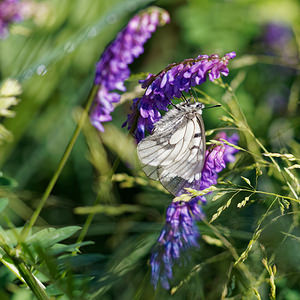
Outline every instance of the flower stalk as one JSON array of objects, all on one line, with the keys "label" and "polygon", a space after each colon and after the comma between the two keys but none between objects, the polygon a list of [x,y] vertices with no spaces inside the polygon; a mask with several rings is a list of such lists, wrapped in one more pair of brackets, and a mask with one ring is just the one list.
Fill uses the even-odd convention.
[{"label": "flower stalk", "polygon": [[30,230],[34,225],[50,195],[64,167],[69,157],[77,139],[87,118],[90,109],[94,98],[97,91],[99,89],[99,85],[93,85],[93,86],[87,98],[86,104],[83,112],[76,127],[68,145],[67,146],[63,155],[56,170],[51,179],[41,199],[28,224],[24,226],[23,230],[21,233],[21,241],[19,242],[24,242],[29,234]]},{"label": "flower stalk", "polygon": [[0,236],[0,246],[4,251],[8,257],[12,260],[13,264],[9,264],[9,263],[2,259],[0,259],[1,262],[5,265],[22,281],[26,283],[26,284],[31,290],[37,298],[37,299],[42,300],[48,300],[50,299],[47,295],[45,291],[45,287],[43,285],[30,271],[27,266],[22,260],[22,259],[17,256],[17,250],[14,250],[10,249],[8,245],[6,244],[4,239]]}]

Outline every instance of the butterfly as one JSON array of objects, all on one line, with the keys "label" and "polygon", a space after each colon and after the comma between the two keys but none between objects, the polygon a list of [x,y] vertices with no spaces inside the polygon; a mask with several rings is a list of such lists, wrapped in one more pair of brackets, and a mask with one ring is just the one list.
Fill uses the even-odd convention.
[{"label": "butterfly", "polygon": [[177,196],[180,191],[195,180],[200,180],[205,158],[206,144],[204,123],[202,117],[202,111],[205,107],[203,103],[186,101],[174,106],[174,108],[168,111],[159,121],[155,123],[154,128],[151,134],[139,142],[137,146],[137,151],[140,162],[141,161],[143,170],[148,177],[155,180],[159,180],[164,187],[172,194]]}]

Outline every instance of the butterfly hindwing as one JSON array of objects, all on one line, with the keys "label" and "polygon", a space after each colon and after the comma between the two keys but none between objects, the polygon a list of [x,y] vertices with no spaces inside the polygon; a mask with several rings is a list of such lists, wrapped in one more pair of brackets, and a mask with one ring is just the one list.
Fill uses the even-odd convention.
[{"label": "butterfly hindwing", "polygon": [[156,125],[152,134],[141,141],[138,145],[138,156],[143,165],[143,169],[146,175],[152,179],[159,180],[166,189],[171,193],[175,195],[184,187],[187,182],[200,179],[204,162],[205,146],[205,139],[204,126],[201,115],[194,111],[192,115],[182,111],[176,112],[174,109],[166,113],[166,114]]}]

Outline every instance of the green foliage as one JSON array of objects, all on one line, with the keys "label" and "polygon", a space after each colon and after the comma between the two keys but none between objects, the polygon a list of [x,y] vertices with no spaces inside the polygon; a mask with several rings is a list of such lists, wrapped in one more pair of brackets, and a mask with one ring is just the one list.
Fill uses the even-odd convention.
[{"label": "green foliage", "polygon": [[[155,2],[171,12],[171,24],[159,30],[146,45],[145,52],[131,67],[132,73],[126,84],[128,88],[112,115],[113,121],[105,125],[105,133],[99,133],[85,120],[87,108],[84,103],[92,86],[95,64],[106,46],[134,13],[152,2],[147,0],[105,1],[56,0],[39,2],[44,4],[42,12],[37,9],[32,20],[16,24],[12,27],[10,37],[0,43],[0,147],[0,299],[161,299],[265,299],[300,300],[300,282],[299,177],[300,168],[299,111],[299,4],[296,0],[214,1],[201,0],[185,1],[164,0]],[[195,89],[200,101],[206,104],[222,104],[221,108],[204,111],[203,116],[206,128],[207,144],[221,142],[214,140],[215,133],[225,130],[240,133],[239,146],[221,141],[239,150],[235,160],[220,175],[217,185],[201,192],[191,189],[174,201],[186,201],[209,192],[207,205],[202,207],[207,218],[198,224],[202,237],[199,241],[200,246],[187,254],[192,257],[174,267],[174,277],[170,291],[154,290],[150,282],[149,256],[164,224],[165,210],[173,199],[160,184],[145,177],[138,162],[135,141],[121,125],[125,120],[133,98],[143,95],[137,81],[146,77],[148,72],[157,73],[170,63],[200,54],[224,53],[235,50],[238,55],[229,65],[230,73],[228,78],[205,83]],[[264,26],[270,22],[285,24],[291,28],[291,39],[283,46],[272,50],[263,42]],[[73,134],[76,125],[78,135]]]}]

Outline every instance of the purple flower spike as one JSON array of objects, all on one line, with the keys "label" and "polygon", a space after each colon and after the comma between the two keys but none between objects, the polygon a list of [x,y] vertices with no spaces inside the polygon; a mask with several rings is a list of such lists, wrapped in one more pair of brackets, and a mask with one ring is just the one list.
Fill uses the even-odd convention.
[{"label": "purple flower spike", "polygon": [[142,88],[146,89],[144,96],[140,99],[136,99],[134,104],[131,108],[132,111],[124,125],[128,124],[128,129],[131,129],[134,134],[137,141],[138,142],[145,137],[145,132],[151,132],[154,124],[159,120],[161,116],[159,110],[167,111],[169,105],[174,97],[180,98],[182,93],[183,92],[187,92],[194,86],[199,85],[206,81],[207,74],[211,82],[222,75],[227,76],[229,72],[227,67],[229,60],[236,56],[235,52],[230,52],[221,58],[215,54],[210,56],[204,55],[200,55],[194,59],[187,59],[180,63],[170,65],[157,75],[150,74],[146,80],[142,80],[140,81]]},{"label": "purple flower spike", "polygon": [[[225,144],[224,162],[227,163],[234,162],[235,160],[234,154],[238,152],[238,150],[237,149]],[[231,137],[227,137],[226,133],[225,132],[221,132],[215,137],[218,139],[222,139],[226,140],[230,143],[236,145],[238,145],[237,144],[239,140],[239,135],[236,133],[234,133]]]},{"label": "purple flower spike", "polygon": [[[211,145],[206,151],[206,156],[204,165],[202,171],[201,180],[195,180],[190,184],[184,186],[187,187],[192,188],[196,190],[203,190],[213,185],[217,184],[218,173],[222,171],[226,166],[227,163],[234,162],[235,159],[234,154],[238,152],[238,150],[228,145],[223,143],[222,145]],[[225,132],[221,132],[215,136],[217,140],[223,139],[227,141],[232,144],[237,145],[239,138],[238,134],[236,132],[229,138]],[[179,193],[182,194],[187,192],[184,189]],[[202,202],[206,202],[202,198],[205,198],[201,196]]]},{"label": "purple flower spike", "polygon": [[8,33],[8,27],[11,23],[16,22],[18,22],[22,20],[22,5],[19,0],[2,0],[4,1],[0,1],[0,39],[3,39],[7,37]]},{"label": "purple flower spike", "polygon": [[[201,203],[205,204],[207,199],[203,196],[199,196],[185,202],[183,201],[172,202],[167,209],[166,216],[166,223],[157,241],[157,244],[152,253],[150,262],[152,270],[152,283],[156,289],[159,281],[164,289],[170,289],[170,281],[173,276],[173,266],[187,250],[193,247],[199,247],[198,241],[200,234],[196,222],[204,219],[204,213],[202,212]],[[225,169],[226,163],[234,161],[233,154],[238,151],[229,145],[224,144],[222,145],[211,145],[207,150],[205,163],[202,172],[202,176],[201,180],[196,180],[189,185],[191,186],[185,186],[198,190],[203,190],[217,183],[218,173]],[[218,140],[221,138],[233,144],[237,143],[239,138],[237,134],[233,134],[231,137],[227,137],[226,132],[222,132],[217,135]],[[179,192],[182,194],[186,193],[186,189]]]},{"label": "purple flower spike", "polygon": [[155,7],[150,7],[132,18],[124,29],[118,34],[116,38],[105,50],[96,66],[96,73],[94,82],[99,85],[99,90],[95,98],[90,118],[91,118],[91,122],[99,131],[104,131],[102,123],[111,120],[111,113],[114,109],[113,103],[119,102],[120,98],[119,94],[112,91],[126,91],[126,87],[124,86],[124,82],[130,75],[130,71],[128,67],[134,60],[144,52],[143,45],[151,36],[158,26],[162,26],[169,22],[169,15],[165,10]]},{"label": "purple flower spike", "polygon": [[175,202],[171,203],[166,212],[166,223],[161,233],[155,250],[152,254],[150,262],[152,269],[152,283],[156,288],[159,281],[160,281],[164,289],[169,289],[169,281],[173,276],[172,268],[174,264],[180,257],[181,252],[192,247],[196,247],[199,246],[197,242],[198,237],[200,236],[195,220],[201,220],[204,215],[203,214],[197,200],[194,199],[188,202]]}]

